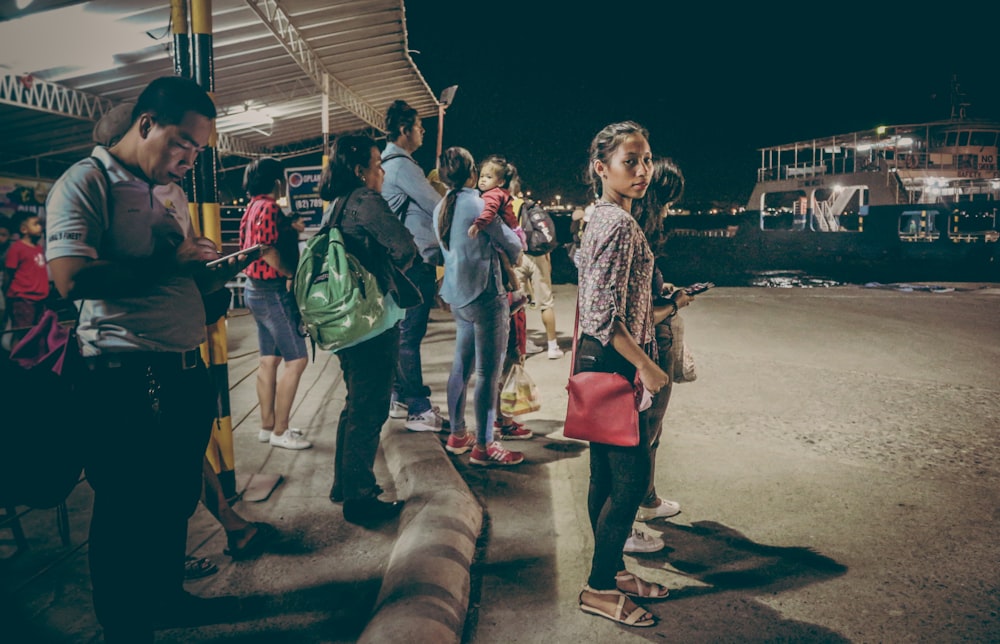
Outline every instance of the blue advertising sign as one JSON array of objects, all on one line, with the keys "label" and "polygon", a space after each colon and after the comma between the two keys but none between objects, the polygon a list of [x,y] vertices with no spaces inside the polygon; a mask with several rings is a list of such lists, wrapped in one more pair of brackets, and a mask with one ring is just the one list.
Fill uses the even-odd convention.
[{"label": "blue advertising sign", "polygon": [[319,195],[319,185],[322,169],[319,165],[312,167],[289,168],[285,170],[285,176],[288,189],[288,199],[290,210],[302,214],[307,227],[319,227],[323,211],[323,202]]}]

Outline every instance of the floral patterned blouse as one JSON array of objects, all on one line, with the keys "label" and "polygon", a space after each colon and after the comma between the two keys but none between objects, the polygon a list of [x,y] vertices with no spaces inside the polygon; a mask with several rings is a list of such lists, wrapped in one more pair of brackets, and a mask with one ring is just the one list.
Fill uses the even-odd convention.
[{"label": "floral patterned blouse", "polygon": [[654,341],[654,325],[652,321],[652,280],[654,268],[654,258],[642,230],[630,213],[607,201],[597,201],[582,239],[578,263],[579,273],[578,284],[580,319],[580,332],[591,336],[607,347],[612,336],[614,319],[621,319],[641,347]]}]

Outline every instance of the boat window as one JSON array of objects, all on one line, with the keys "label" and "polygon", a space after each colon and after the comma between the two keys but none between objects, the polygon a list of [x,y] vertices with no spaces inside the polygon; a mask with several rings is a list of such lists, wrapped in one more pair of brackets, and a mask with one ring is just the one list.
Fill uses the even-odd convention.
[{"label": "boat window", "polygon": [[967,146],[969,143],[969,131],[963,131],[959,133],[958,146]]},{"label": "boat window", "polygon": [[[976,170],[978,167],[979,155],[974,153],[975,154],[961,154],[955,155],[956,167],[960,170]],[[964,176],[970,176],[969,174]]]},{"label": "boat window", "polygon": [[970,141],[970,145],[982,147],[996,147],[997,133],[994,131],[975,131],[971,133]]},{"label": "boat window", "polygon": [[996,209],[972,212],[955,209],[950,216],[951,227],[950,234],[953,238],[984,237],[992,236],[997,230],[997,222]]},{"label": "boat window", "polygon": [[839,221],[840,231],[851,232],[859,232],[863,230],[863,216],[857,213],[846,213],[839,216]]},{"label": "boat window", "polygon": [[[899,215],[899,235],[901,240],[908,241],[931,241],[938,238],[940,234],[937,224],[939,212],[935,210],[928,210],[924,211],[905,211]],[[941,220],[947,221],[942,215]]]},{"label": "boat window", "polygon": [[805,216],[786,210],[780,210],[768,209],[760,212],[760,226],[761,230],[804,230]]},{"label": "boat window", "polygon": [[947,133],[946,141],[946,145],[950,147],[954,147],[957,142],[957,132],[952,131]]}]

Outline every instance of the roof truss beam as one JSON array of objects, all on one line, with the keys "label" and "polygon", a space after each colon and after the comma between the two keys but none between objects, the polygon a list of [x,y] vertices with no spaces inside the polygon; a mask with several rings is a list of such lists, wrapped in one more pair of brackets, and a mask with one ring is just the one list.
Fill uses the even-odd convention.
[{"label": "roof truss beam", "polygon": [[110,100],[35,78],[29,75],[23,76],[7,73],[0,76],[0,103],[21,107],[63,116],[96,122],[114,105]]},{"label": "roof truss beam", "polygon": [[[78,119],[95,123],[116,104],[111,100],[38,79],[28,76],[20,76],[8,73],[0,75],[0,103]],[[226,133],[217,133],[217,149],[220,154],[229,154],[247,157],[259,156],[263,152],[258,148]],[[69,150],[56,150],[42,154],[25,157],[33,159],[61,153]]]},{"label": "roof truss beam", "polygon": [[288,16],[276,0],[245,0],[248,6],[260,19],[320,91],[327,93],[330,99],[347,109],[366,123],[382,132],[386,130],[384,117],[368,103],[363,100],[331,74],[311,47],[308,42],[291,22]]}]

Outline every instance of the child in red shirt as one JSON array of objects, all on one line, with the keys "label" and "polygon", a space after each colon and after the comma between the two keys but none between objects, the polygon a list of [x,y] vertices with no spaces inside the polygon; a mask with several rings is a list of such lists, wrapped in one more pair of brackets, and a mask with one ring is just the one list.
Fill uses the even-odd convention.
[{"label": "child in red shirt", "polygon": [[49,277],[44,251],[40,243],[43,231],[38,214],[19,210],[13,217],[13,228],[19,231],[20,238],[17,242],[11,243],[5,258],[6,280],[7,316],[10,329],[24,329],[11,337],[12,345],[26,333],[27,329],[37,323],[45,309],[43,302],[49,295]]}]

